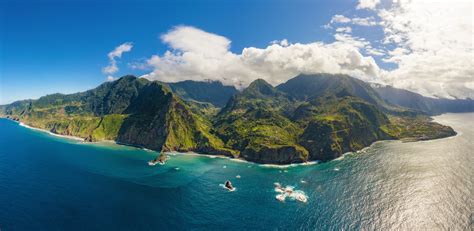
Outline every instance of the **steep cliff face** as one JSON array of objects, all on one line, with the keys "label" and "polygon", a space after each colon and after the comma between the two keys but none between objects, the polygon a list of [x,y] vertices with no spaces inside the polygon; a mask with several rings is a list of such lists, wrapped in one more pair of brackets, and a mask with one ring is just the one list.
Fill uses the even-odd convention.
[{"label": "steep cliff face", "polygon": [[171,151],[178,151],[182,152],[191,151],[206,151],[211,154],[232,155],[236,153],[225,149],[222,141],[212,133],[209,121],[192,112],[185,104],[164,86],[155,82],[146,87],[139,95],[136,100],[136,104],[133,104],[127,111],[131,113],[124,121],[120,129],[117,139],[118,142],[142,146],[152,149],[166,152]]},{"label": "steep cliff face", "polygon": [[[55,133],[80,137],[88,141],[112,140],[126,144],[140,146],[164,152],[175,151],[186,152],[191,151],[208,154],[218,154],[241,158],[258,163],[287,164],[316,160],[327,161],[338,157],[345,152],[359,150],[375,141],[385,139],[422,140],[446,137],[456,134],[450,127],[440,125],[431,121],[424,114],[411,110],[386,104],[368,84],[345,75],[322,75],[299,76],[275,88],[263,80],[257,79],[241,92],[235,94],[232,89],[216,83],[188,81],[184,83],[167,84],[130,76],[126,76],[112,82],[105,83],[94,89],[76,94],[55,94],[46,96],[36,100],[26,100],[0,106],[0,115],[20,121],[34,127],[45,129]],[[223,97],[230,97],[224,108],[219,109],[223,102],[218,96],[224,91]],[[209,97],[204,93],[210,91]]]},{"label": "steep cliff face", "polygon": [[152,83],[149,85],[144,87],[140,92],[135,99],[125,111],[128,115],[120,127],[116,141],[122,143],[146,147],[155,150],[161,150],[162,146],[164,145],[167,134],[165,125],[166,123],[166,115],[171,108],[172,94],[162,85],[156,83]]},{"label": "steep cliff face", "polygon": [[149,82],[130,76],[126,76],[116,81],[105,83],[95,89],[79,93],[66,95],[62,94],[53,94],[42,97],[37,100],[32,100],[24,101],[6,106],[3,112],[6,116],[14,117],[31,126],[45,129],[58,134],[75,136],[84,138],[91,141],[114,139],[117,137],[119,129],[123,121],[127,116],[124,111],[138,95],[138,92]]},{"label": "steep cliff face", "polygon": [[20,102],[10,107],[3,109],[4,114],[17,118],[29,125],[48,130],[54,133],[81,137],[88,141],[114,140],[121,143],[140,146],[159,151],[204,151],[208,153],[235,156],[239,154],[232,150],[225,149],[222,141],[211,132],[212,128],[209,120],[193,113],[185,103],[175,95],[167,86],[157,82],[152,82],[131,76],[126,76],[116,81],[105,83],[97,88],[92,90],[76,94],[67,95],[57,94],[46,96],[36,100]]},{"label": "steep cliff face", "polygon": [[269,164],[281,164],[300,163],[308,161],[308,151],[300,146],[296,145],[274,145],[270,146],[266,145],[261,145],[257,148],[250,147],[243,150],[241,156],[245,159],[256,163]]},{"label": "steep cliff face", "polygon": [[224,86],[221,82],[215,81],[209,81],[203,82],[197,81],[187,80],[182,82],[172,83],[167,83],[171,90],[175,93],[181,98],[185,100],[195,101],[203,103],[209,103],[217,107],[221,108],[225,106],[229,99],[233,96],[238,93],[237,89],[233,86]]},{"label": "steep cliff face", "polygon": [[284,115],[286,110],[292,107],[291,105],[292,101],[284,93],[280,92],[263,80],[259,79],[250,84],[248,88],[233,97],[217,117],[214,124],[218,134],[223,140],[227,147],[241,151],[241,157],[245,159],[260,163],[269,163],[284,164],[307,161],[308,156],[308,152],[297,143],[297,136],[302,130]]},{"label": "steep cliff face", "polygon": [[[323,86],[321,92],[309,86],[313,77],[300,77],[291,81],[291,87],[285,86],[286,92],[282,92],[262,80],[257,80],[241,93],[236,95],[220,113],[215,125],[219,135],[230,148],[242,150],[241,157],[255,162],[274,163],[279,164],[301,162],[312,160],[328,160],[336,158],[345,152],[361,149],[375,141],[390,137],[379,127],[389,123],[388,118],[373,104],[367,102],[359,97],[351,96],[347,86],[339,86],[326,78],[323,82],[332,82]],[[362,91],[360,87],[353,87],[358,90],[369,96],[372,92]],[[296,91],[301,88],[301,92]]]},{"label": "steep cliff face", "polygon": [[351,151],[359,150],[378,140],[392,138],[379,127],[390,123],[389,119],[379,110],[373,105],[359,99],[352,97],[337,98],[333,97],[325,97],[316,99],[309,104],[306,104],[299,107],[295,116],[305,128],[303,133],[299,138],[299,143],[309,151],[311,160],[328,160],[336,158],[346,152]]}]

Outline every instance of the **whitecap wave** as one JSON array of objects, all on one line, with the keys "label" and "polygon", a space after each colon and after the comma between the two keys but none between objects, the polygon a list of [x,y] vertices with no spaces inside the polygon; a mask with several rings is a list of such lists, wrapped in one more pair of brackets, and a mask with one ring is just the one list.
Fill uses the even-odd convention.
[{"label": "whitecap wave", "polygon": [[224,186],[226,185],[222,184],[219,184],[219,186],[231,192],[238,190],[236,189],[238,188],[234,187],[231,189],[230,189]]},{"label": "whitecap wave", "polygon": [[266,168],[276,168],[283,169],[288,168],[301,166],[305,166],[319,164],[319,161],[307,161],[309,162],[297,163],[283,165],[269,164],[262,164],[258,165],[258,166]]},{"label": "whitecap wave", "polygon": [[277,192],[276,199],[282,202],[284,202],[287,198],[292,201],[299,201],[305,203],[308,201],[308,197],[303,190],[295,190],[295,187],[289,185],[285,187],[283,187],[280,183],[276,182],[274,183],[275,187],[275,192]]}]

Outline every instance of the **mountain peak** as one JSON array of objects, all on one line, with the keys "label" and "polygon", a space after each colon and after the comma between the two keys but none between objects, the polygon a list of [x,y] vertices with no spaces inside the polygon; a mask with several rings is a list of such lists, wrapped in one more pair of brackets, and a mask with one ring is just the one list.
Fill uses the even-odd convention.
[{"label": "mountain peak", "polygon": [[250,94],[255,95],[253,94],[268,95],[273,95],[276,93],[276,89],[274,87],[264,80],[259,78],[259,79],[254,80],[243,92],[245,94]]},{"label": "mountain peak", "polygon": [[[37,100],[18,102],[10,105],[0,106],[0,115],[59,134],[79,136],[89,141],[109,140],[141,146],[151,149],[165,152],[169,151],[194,152],[232,156],[260,163],[286,164],[311,160],[328,160],[336,158],[343,153],[360,149],[379,139],[394,138],[429,139],[450,136],[456,133],[452,129],[430,122],[428,118],[401,118],[393,121],[383,112],[392,112],[384,107],[384,102],[368,84],[357,79],[344,75],[319,74],[310,76],[301,75],[275,88],[263,79],[254,80],[242,93],[232,87],[224,86],[217,82],[204,82],[190,81],[168,84],[127,75],[113,82],[107,82],[92,90],[68,95],[58,94],[42,97]],[[212,106],[196,106],[196,101],[223,104],[227,97],[231,98],[224,108],[215,115]],[[393,116],[401,115],[402,110],[397,108]]]},{"label": "mountain peak", "polygon": [[315,98],[329,94],[335,95],[340,97],[345,96],[356,96],[374,104],[383,104],[383,102],[375,91],[371,88],[369,84],[345,74],[336,74],[318,73],[320,74],[308,75],[299,75],[276,87],[277,89],[286,93],[300,100],[305,100]]},{"label": "mountain peak", "polygon": [[128,81],[137,79],[137,77],[133,75],[127,75],[123,76],[116,80],[119,81]]},{"label": "mountain peak", "polygon": [[170,83],[166,84],[172,89],[172,91],[184,99],[188,100],[192,100],[202,102],[210,103],[218,107],[224,107],[229,99],[238,92],[236,88],[232,86],[225,86],[219,81],[201,81],[187,80],[182,82]]}]

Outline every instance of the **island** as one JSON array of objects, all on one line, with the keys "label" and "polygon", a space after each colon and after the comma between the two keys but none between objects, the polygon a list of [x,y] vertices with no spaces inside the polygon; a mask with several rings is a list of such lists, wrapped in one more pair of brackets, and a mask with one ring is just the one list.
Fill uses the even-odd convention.
[{"label": "island", "polygon": [[395,104],[385,99],[368,83],[347,75],[322,73],[310,75],[299,75],[277,86],[273,86],[262,79],[256,79],[247,88],[239,90],[232,86],[225,86],[219,82],[188,81],[173,83],[166,83],[128,75],[111,82],[106,82],[94,89],[74,94],[52,94],[33,100],[23,100],[0,106],[0,116],[19,121],[29,126],[46,130],[56,134],[80,137],[89,142],[112,140],[118,143],[142,147],[164,153],[175,151],[227,156],[265,164],[287,164],[311,161],[328,161],[339,157],[347,152],[360,150],[378,140],[396,140],[413,141],[434,139],[452,136],[457,134],[452,128],[433,122],[428,112]]}]

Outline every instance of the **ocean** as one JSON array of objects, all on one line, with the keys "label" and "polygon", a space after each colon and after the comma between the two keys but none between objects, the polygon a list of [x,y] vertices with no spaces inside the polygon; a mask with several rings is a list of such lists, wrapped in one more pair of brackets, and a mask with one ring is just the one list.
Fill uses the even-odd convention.
[{"label": "ocean", "polygon": [[[356,230],[360,229],[395,230],[473,230],[474,132],[474,113],[460,114],[446,114],[435,117],[436,121],[451,126],[458,132],[458,136],[437,140],[407,143],[396,141],[377,142],[360,152],[347,154],[342,158],[325,163],[282,167],[266,166],[223,158],[183,154],[172,155],[165,165],[148,166],[147,162],[157,156],[156,152],[108,143],[84,143],[24,127],[13,121],[0,118],[0,230],[223,230]],[[284,186],[290,186],[307,196],[307,203],[288,198],[282,202],[275,198],[280,194],[274,190],[276,181]],[[231,192],[220,186],[228,179],[237,189]]]}]

